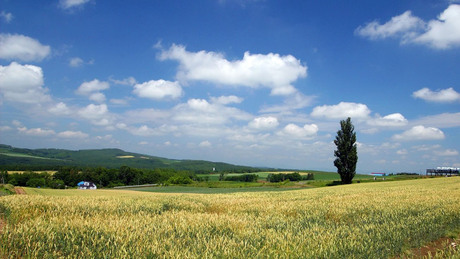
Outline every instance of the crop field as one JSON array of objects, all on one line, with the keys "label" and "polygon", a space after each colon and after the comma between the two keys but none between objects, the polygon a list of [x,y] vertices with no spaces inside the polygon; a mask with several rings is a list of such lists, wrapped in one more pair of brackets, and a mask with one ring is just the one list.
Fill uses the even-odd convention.
[{"label": "crop field", "polygon": [[159,193],[119,190],[59,190],[26,188],[27,195],[0,196],[0,214],[3,218],[4,223],[0,230],[0,257],[47,258],[51,257],[90,258],[143,258],[147,257],[188,258],[349,258],[389,258],[407,253],[409,249],[423,246],[427,242],[460,233],[460,177],[451,177],[405,181],[381,182],[284,191],[227,193],[223,194]]}]

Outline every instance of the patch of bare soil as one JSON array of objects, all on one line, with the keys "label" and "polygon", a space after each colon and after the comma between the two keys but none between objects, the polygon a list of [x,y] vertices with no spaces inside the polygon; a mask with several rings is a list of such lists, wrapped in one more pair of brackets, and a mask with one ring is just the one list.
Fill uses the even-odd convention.
[{"label": "patch of bare soil", "polygon": [[410,256],[406,256],[402,255],[395,258],[430,258],[435,255],[440,251],[450,248],[456,249],[458,253],[459,251],[460,239],[456,239],[445,237],[439,239],[429,243],[426,245],[422,247],[416,248],[411,249],[409,255],[410,253]]},{"label": "patch of bare soil", "polygon": [[14,189],[16,193],[17,194],[22,195],[26,194],[25,190],[23,188],[19,187],[15,187]]}]

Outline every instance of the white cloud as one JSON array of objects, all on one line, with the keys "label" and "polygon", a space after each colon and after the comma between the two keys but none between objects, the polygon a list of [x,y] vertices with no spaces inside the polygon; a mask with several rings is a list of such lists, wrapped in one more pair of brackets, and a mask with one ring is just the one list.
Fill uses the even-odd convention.
[{"label": "white cloud", "polygon": [[452,149],[445,149],[447,150],[442,150],[434,151],[434,154],[438,156],[458,156],[459,154],[460,153],[456,150]]},{"label": "white cloud", "polygon": [[355,34],[372,39],[373,40],[378,39],[382,39],[395,36],[399,36],[404,35],[413,31],[419,29],[423,27],[424,23],[421,19],[412,15],[411,11],[407,11],[402,14],[394,17],[389,21],[384,24],[380,24],[378,21],[374,21],[367,24],[364,27],[360,26],[355,30]]},{"label": "white cloud", "polygon": [[21,65],[13,61],[9,66],[0,66],[0,87],[1,93],[6,101],[21,103],[35,104],[47,102],[51,100],[51,97],[46,93],[48,89],[43,88],[44,82],[42,69],[40,67],[32,65]]},{"label": "white cloud", "polygon": [[211,147],[212,146],[211,142],[210,142],[206,140],[207,141],[203,141],[197,146],[202,147]]},{"label": "white cloud", "polygon": [[82,95],[90,95],[91,93],[100,91],[108,89],[110,86],[108,82],[102,81],[97,80],[99,79],[95,79],[89,82],[85,82],[80,85],[76,91],[77,94]]},{"label": "white cloud", "polygon": [[158,136],[168,134],[170,134],[177,131],[178,127],[177,126],[169,125],[160,125],[162,126],[156,128],[152,128],[146,125],[138,126],[140,127],[129,126],[124,123],[119,123],[115,126],[119,129],[127,131],[133,135],[146,137],[147,136]]},{"label": "white cloud", "polygon": [[13,13],[9,13],[7,12],[3,11],[0,13],[0,17],[4,19],[6,23],[10,23],[14,17],[12,14]]},{"label": "white cloud", "polygon": [[387,127],[398,127],[407,125],[408,123],[407,119],[401,114],[399,113],[393,113],[395,114],[390,114],[386,116],[382,117],[378,117],[370,120],[368,122],[369,125]]},{"label": "white cloud", "polygon": [[216,103],[220,104],[225,105],[233,103],[240,103],[245,99],[232,95],[230,96],[222,96],[215,98],[217,97],[211,97],[211,101],[214,103]]},{"label": "white cloud", "polygon": [[23,35],[15,34],[0,34],[0,58],[8,60],[18,60],[27,62],[34,61],[41,61],[49,55],[51,51],[50,47],[46,45],[43,45],[38,41],[32,38]]},{"label": "white cloud", "polygon": [[437,20],[433,20],[429,21],[427,27],[427,31],[421,35],[414,39],[414,42],[424,43],[434,48],[439,49],[445,49],[457,46],[460,46],[460,5],[452,4],[442,13],[439,16]]},{"label": "white cloud", "polygon": [[318,131],[318,126],[315,124],[306,124],[302,127],[300,127],[295,124],[290,124],[286,125],[282,131],[278,132],[278,135],[283,136],[298,138],[306,138],[306,137],[310,138],[316,136],[316,135]]},{"label": "white cloud", "polygon": [[440,140],[445,138],[445,136],[443,132],[439,129],[434,127],[425,127],[421,125],[417,126],[415,126],[408,130],[403,132],[402,134],[397,134],[393,136],[393,139],[399,141],[405,141],[426,140]]},{"label": "white cloud", "polygon": [[432,126],[440,128],[460,127],[460,112],[456,113],[445,113],[434,115],[426,116],[416,120],[412,122],[415,125],[423,125]]},{"label": "white cloud", "polygon": [[81,58],[77,57],[76,57],[69,59],[69,66],[74,67],[79,67],[83,65],[84,63],[84,62]]},{"label": "white cloud", "polygon": [[83,6],[85,4],[91,1],[89,0],[60,0],[60,2],[59,6],[63,9],[70,9]]},{"label": "white cloud", "polygon": [[270,112],[289,112],[293,110],[296,110],[304,108],[311,105],[315,97],[313,96],[307,96],[303,94],[300,92],[296,92],[296,93],[286,97],[282,105],[277,105],[261,108],[261,112],[265,113]]},{"label": "white cloud", "polygon": [[262,117],[258,117],[253,119],[248,125],[251,129],[260,130],[270,130],[275,128],[278,127],[279,123],[277,118],[272,116],[266,116]]},{"label": "white cloud", "polygon": [[55,133],[55,131],[47,129],[36,128],[28,129],[25,127],[20,127],[18,129],[20,133],[25,134],[31,136],[38,136],[42,137],[52,135],[56,134]]},{"label": "white cloud", "polygon": [[306,77],[307,73],[307,67],[302,65],[301,62],[291,55],[281,56],[278,54],[270,53],[265,55],[261,54],[251,54],[247,52],[244,53],[243,59],[239,60],[230,61],[224,58],[223,54],[214,52],[198,51],[200,52],[187,52],[184,46],[176,45],[172,45],[170,49],[161,53],[160,59],[165,60],[177,60],[180,64],[177,78],[185,82],[198,80],[199,81],[206,81],[217,84],[239,86],[244,86],[253,88],[262,87],[270,87],[272,95],[288,95],[297,92],[292,83],[302,77]]},{"label": "white cloud", "polygon": [[162,80],[153,80],[139,84],[134,85],[133,93],[140,97],[158,100],[170,98],[171,99],[176,99],[183,95],[182,89],[180,85],[177,81],[175,82],[168,81]]},{"label": "white cloud", "polygon": [[203,99],[190,99],[185,103],[177,105],[173,110],[173,120],[184,123],[201,124],[215,124],[224,124],[232,120],[248,120],[253,116],[243,111],[233,107],[229,107],[216,103],[210,103]]},{"label": "white cloud", "polygon": [[55,105],[49,108],[48,111],[49,112],[56,115],[68,115],[72,112],[70,110],[65,103],[61,102],[60,102]]},{"label": "white cloud", "polygon": [[106,99],[105,95],[103,93],[97,92],[98,93],[94,93],[89,96],[89,99],[96,102],[101,103],[103,103]]},{"label": "white cloud", "polygon": [[115,84],[120,85],[124,85],[133,86],[138,83],[137,82],[135,78],[133,77],[129,77],[121,80],[111,79],[109,80]]},{"label": "white cloud", "polygon": [[110,103],[111,103],[115,105],[128,105],[128,100],[124,99],[110,99]]},{"label": "white cloud", "polygon": [[430,102],[451,102],[460,101],[460,93],[457,92],[452,88],[445,89],[437,91],[432,91],[428,88],[423,88],[419,90],[414,92],[413,92],[412,96],[415,98],[419,98]]},{"label": "white cloud", "polygon": [[57,136],[61,138],[65,138],[80,139],[87,138],[88,136],[89,135],[80,131],[64,131],[57,134]]},{"label": "white cloud", "polygon": [[460,46],[460,5],[452,4],[440,14],[437,19],[426,22],[417,17],[413,16],[410,11],[407,11],[401,15],[394,17],[389,21],[383,25],[375,21],[359,27],[355,30],[355,34],[372,39],[382,39],[390,37],[398,37],[401,39],[401,43],[413,43],[424,44],[432,48],[439,49],[446,49]]},{"label": "white cloud", "polygon": [[97,105],[93,104],[89,104],[89,105],[83,108],[78,111],[78,115],[85,119],[87,119],[91,121],[94,125],[102,126],[106,126],[110,124],[113,120],[111,115],[109,114],[108,109],[106,104]]},{"label": "white cloud", "polygon": [[405,149],[400,149],[402,150],[397,150],[396,154],[401,155],[407,155],[408,153],[409,152]]},{"label": "white cloud", "polygon": [[311,116],[316,117],[325,117],[331,119],[344,119],[350,117],[353,119],[364,119],[369,117],[370,111],[366,105],[357,103],[347,102],[341,102],[336,105],[328,105],[318,106],[313,109]]}]

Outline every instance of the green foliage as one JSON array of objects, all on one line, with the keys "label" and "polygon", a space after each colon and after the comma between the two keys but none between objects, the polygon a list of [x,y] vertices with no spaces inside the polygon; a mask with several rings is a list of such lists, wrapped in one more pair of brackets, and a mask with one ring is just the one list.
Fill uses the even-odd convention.
[{"label": "green foliage", "polygon": [[314,176],[312,173],[308,173],[302,176],[302,175],[297,172],[293,172],[295,173],[287,173],[269,174],[267,177],[267,181],[272,182],[282,182],[287,180],[292,181],[310,180],[314,180]]},{"label": "green foliage", "polygon": [[232,181],[249,182],[256,182],[258,178],[258,175],[256,174],[242,174],[244,175],[230,176],[225,177],[225,181]]},{"label": "green foliage", "polygon": [[46,183],[45,184],[45,179],[43,178],[33,178],[29,179],[26,183],[26,185],[29,187],[45,187]]},{"label": "green foliage", "polygon": [[170,177],[166,183],[169,184],[188,184],[192,183],[192,181],[189,177],[185,176],[181,176],[177,175],[178,176],[172,176],[171,179]]},{"label": "green foliage", "polygon": [[[0,196],[13,194],[15,193],[14,188],[14,186],[10,184],[0,184]],[[0,208],[0,214],[1,212],[1,207]],[[0,205],[1,206],[1,203]]]},{"label": "green foliage", "polygon": [[347,118],[347,120],[340,121],[341,129],[337,133],[336,140],[335,138],[334,142],[337,148],[334,152],[336,159],[334,163],[341,178],[341,182],[344,184],[350,184],[356,173],[356,166],[358,159],[356,141],[356,134],[354,131],[354,127],[351,121],[351,118]]}]

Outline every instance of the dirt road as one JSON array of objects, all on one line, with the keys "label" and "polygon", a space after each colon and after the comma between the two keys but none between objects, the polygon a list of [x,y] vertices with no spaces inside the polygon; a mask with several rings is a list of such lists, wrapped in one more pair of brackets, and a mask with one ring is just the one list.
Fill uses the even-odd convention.
[{"label": "dirt road", "polygon": [[16,193],[17,194],[22,195],[26,194],[25,190],[23,188],[19,187],[15,187],[14,189]]}]

